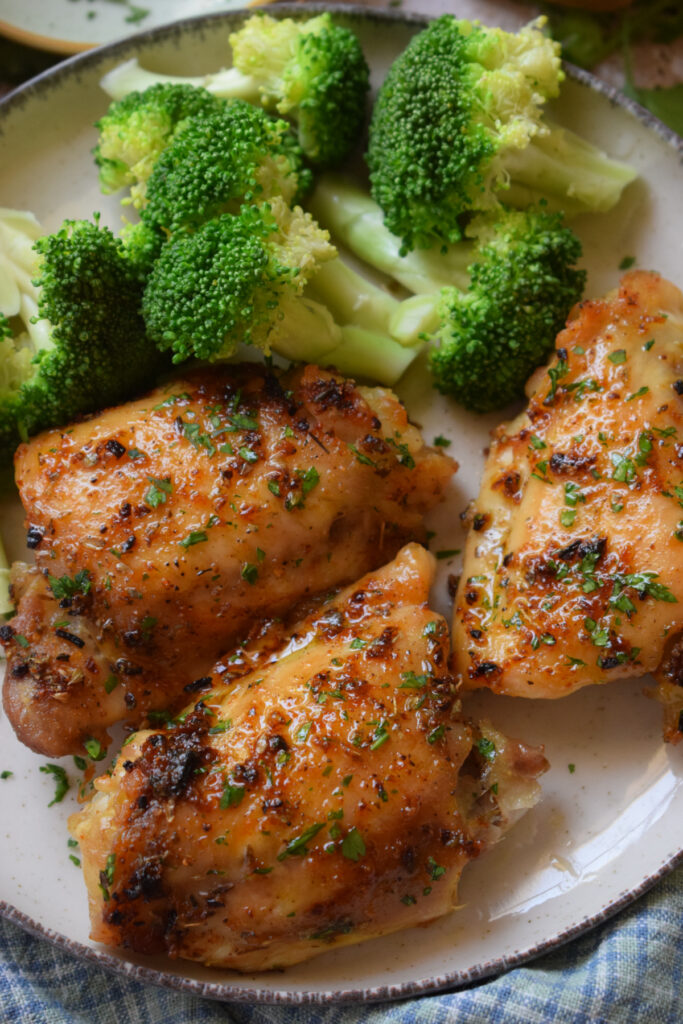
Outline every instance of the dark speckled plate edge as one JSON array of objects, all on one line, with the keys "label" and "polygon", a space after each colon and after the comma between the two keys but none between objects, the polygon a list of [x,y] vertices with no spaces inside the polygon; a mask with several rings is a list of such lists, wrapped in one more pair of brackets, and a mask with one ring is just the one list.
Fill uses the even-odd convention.
[{"label": "dark speckled plate edge", "polygon": [[[42,925],[6,902],[0,900],[0,915],[36,937],[46,939],[61,949],[86,962],[135,981],[157,985],[199,997],[235,1002],[292,1005],[335,1003],[378,1002],[410,998],[451,989],[485,979],[511,969],[553,950],[605,921],[644,894],[663,877],[683,862],[683,850],[664,862],[636,887],[625,891],[594,914],[585,917],[548,939],[507,956],[486,961],[469,968],[398,984],[358,989],[351,988],[320,991],[293,991],[286,988],[258,988],[219,982],[204,982],[124,961],[98,947],[89,947]],[[3,118],[21,108],[30,99],[60,85],[62,80],[117,56],[124,58],[141,44],[174,37],[181,38],[188,30],[235,22],[255,12],[251,8],[187,19],[155,28],[70,58],[27,82],[0,101],[0,137]],[[300,4],[280,4],[268,10],[276,17],[302,17],[328,10],[341,16],[385,23],[392,22],[419,29],[429,20],[418,14],[374,9],[356,5],[307,3],[304,9]],[[662,138],[683,159],[683,139],[637,103],[589,73],[572,65],[565,65],[569,77],[606,97],[612,104],[622,107]]]}]

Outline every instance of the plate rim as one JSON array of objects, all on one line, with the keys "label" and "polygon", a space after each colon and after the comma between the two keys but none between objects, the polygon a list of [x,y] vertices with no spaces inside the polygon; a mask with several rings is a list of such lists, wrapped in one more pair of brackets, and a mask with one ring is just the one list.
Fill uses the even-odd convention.
[{"label": "plate rim", "polygon": [[[120,959],[102,948],[86,945],[42,924],[8,902],[0,899],[0,916],[83,961],[129,979],[208,999],[248,1003],[290,1005],[348,1003],[375,1003],[430,994],[476,982],[519,966],[543,954],[549,953],[607,920],[634,902],[683,862],[683,848],[665,859],[653,873],[646,875],[638,885],[617,895],[594,914],[587,915],[551,937],[508,955],[485,961],[470,968],[454,970],[441,975],[393,984],[359,988],[332,989],[313,991],[239,986],[224,982],[199,981]],[[151,28],[77,54],[32,78],[0,100],[0,137],[4,117],[19,109],[34,96],[61,84],[62,80],[138,46],[194,31],[212,23],[229,23],[255,13],[253,6],[194,16]],[[274,16],[300,18],[327,11],[350,18],[420,27],[435,19],[416,12],[371,8],[357,4],[315,2],[305,4],[279,3],[270,8]],[[593,74],[567,62],[563,62],[567,77],[602,95],[613,105],[624,109],[658,135],[683,159],[683,139],[642,106]]]}]

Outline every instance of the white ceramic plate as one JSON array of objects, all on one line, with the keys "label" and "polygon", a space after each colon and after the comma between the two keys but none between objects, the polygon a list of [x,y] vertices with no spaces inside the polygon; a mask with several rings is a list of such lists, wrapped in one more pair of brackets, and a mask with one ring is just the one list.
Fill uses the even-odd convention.
[{"label": "white ceramic plate", "polygon": [[[557,945],[624,906],[676,863],[683,848],[683,748],[665,748],[660,741],[660,707],[641,696],[642,681],[584,690],[560,702],[517,701],[484,695],[467,701],[473,715],[483,710],[499,728],[545,746],[553,768],[543,781],[544,799],[496,849],[466,869],[461,888],[462,909],[431,926],[327,954],[281,973],[241,975],[161,959],[127,958],[89,941],[85,890],[80,871],[68,860],[66,817],[74,808],[71,797],[49,809],[53,782],[38,769],[45,761],[18,744],[5,720],[0,721],[0,767],[15,773],[0,785],[1,854],[0,910],[30,930],[46,936],[77,955],[138,978],[216,998],[286,1002],[392,998],[424,992],[486,976]],[[67,216],[88,216],[95,209],[115,228],[121,214],[116,200],[100,197],[90,152],[97,136],[92,124],[108,105],[97,84],[104,71],[136,53],[143,64],[161,71],[192,74],[217,69],[224,61],[226,38],[239,15],[227,15],[171,26],[78,58],[43,76],[0,106],[0,133],[4,158],[0,165],[0,204],[32,209],[49,230]],[[597,89],[588,75],[567,82],[555,116],[638,168],[642,179],[630,188],[617,212],[576,222],[584,243],[589,276],[588,293],[597,295],[616,284],[620,259],[635,255],[640,266],[658,269],[682,285],[683,228],[681,142],[633,106]],[[446,433],[462,466],[448,500],[434,517],[435,549],[462,546],[458,514],[477,491],[487,433],[497,417],[473,418],[434,393],[426,376],[416,372],[400,390],[414,419],[422,423],[427,439]],[[357,30],[372,65],[374,85],[420,22],[346,8],[336,16]],[[16,499],[2,506],[2,526],[13,557],[26,557],[20,509]],[[434,601],[448,615],[445,580],[458,565],[443,563]],[[72,759],[64,759],[68,772],[76,780]],[[302,9],[276,8],[283,14]]]},{"label": "white ceramic plate", "polygon": [[[141,30],[146,31],[180,19],[251,6],[243,0],[3,0],[0,4],[0,33],[18,42],[61,54],[73,54],[127,37]],[[254,0],[254,3],[268,3],[272,0]]]}]

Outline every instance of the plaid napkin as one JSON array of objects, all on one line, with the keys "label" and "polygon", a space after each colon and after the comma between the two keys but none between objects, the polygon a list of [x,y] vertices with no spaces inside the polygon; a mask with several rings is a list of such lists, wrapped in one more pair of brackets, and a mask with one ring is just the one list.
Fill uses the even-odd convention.
[{"label": "plaid napkin", "polygon": [[615,918],[553,953],[499,977],[459,991],[391,1004],[319,1005],[292,1007],[219,1003],[141,984],[84,964],[45,941],[33,938],[8,921],[0,921],[0,1019],[3,1024],[234,1024],[426,1024],[481,1022],[496,1024],[661,1024],[683,1021],[683,867],[661,880],[649,893]]}]

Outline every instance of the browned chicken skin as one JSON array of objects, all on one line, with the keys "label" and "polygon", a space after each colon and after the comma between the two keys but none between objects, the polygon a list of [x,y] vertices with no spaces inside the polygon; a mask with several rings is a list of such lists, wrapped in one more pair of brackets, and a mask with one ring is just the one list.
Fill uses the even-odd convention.
[{"label": "browned chicken skin", "polygon": [[89,896],[93,939],[147,953],[162,952],[218,966],[249,970],[292,964],[336,946],[357,942],[440,916],[455,906],[459,876],[465,864],[495,842],[514,819],[538,798],[537,775],[547,767],[541,752],[505,738],[487,725],[474,726],[460,716],[448,664],[449,643],[446,622],[426,604],[434,570],[433,556],[411,544],[390,564],[356,583],[303,619],[270,663],[226,687],[220,670],[212,673],[201,700],[183,713],[172,728],[135,734],[123,749],[113,773],[96,781],[97,795],[69,823],[80,844]]},{"label": "browned chicken skin", "polygon": [[250,631],[256,618],[284,614],[305,597],[351,581],[390,558],[406,541],[424,537],[423,516],[440,499],[456,465],[438,451],[427,448],[391,391],[359,388],[335,374],[308,366],[279,376],[255,364],[199,372],[65,430],[47,431],[19,449],[16,460],[17,483],[27,515],[28,543],[35,549],[36,569],[16,565],[13,578],[19,613],[0,633],[9,658],[3,704],[20,739],[37,751],[52,755],[81,752],[86,738],[107,742],[106,728],[121,718],[137,726],[150,708],[172,709],[187,699],[183,689],[210,670],[217,657]]},{"label": "browned chicken skin", "polygon": [[539,370],[528,384],[529,406],[524,413],[495,432],[473,518],[454,614],[455,665],[467,688],[486,686],[497,693],[529,697],[561,697],[585,685],[656,672],[658,680],[657,696],[665,703],[665,738],[680,738],[679,720],[683,705],[683,658],[680,639],[683,614],[683,398],[683,294],[656,274],[635,272],[625,276],[618,294],[583,304],[557,342],[557,352],[549,367]]}]

